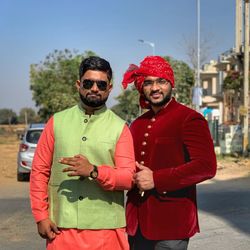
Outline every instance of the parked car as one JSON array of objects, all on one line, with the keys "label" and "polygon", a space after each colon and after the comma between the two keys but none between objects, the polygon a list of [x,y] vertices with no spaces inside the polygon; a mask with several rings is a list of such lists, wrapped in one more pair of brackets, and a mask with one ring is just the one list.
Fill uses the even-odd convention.
[{"label": "parked car", "polygon": [[29,125],[21,138],[21,142],[20,142],[18,154],[17,159],[17,180],[19,181],[23,181],[29,178],[29,176],[31,169],[33,159],[35,150],[39,139],[42,132],[45,124],[38,123],[34,123]]}]

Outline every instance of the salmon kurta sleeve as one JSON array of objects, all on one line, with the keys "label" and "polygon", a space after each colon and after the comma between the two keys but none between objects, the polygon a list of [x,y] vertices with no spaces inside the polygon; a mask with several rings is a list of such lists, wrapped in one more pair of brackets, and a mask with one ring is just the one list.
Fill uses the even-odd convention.
[{"label": "salmon kurta sleeve", "polygon": [[109,166],[99,166],[98,171],[98,177],[97,179],[102,187],[107,190],[128,190],[132,187],[133,183],[133,175],[135,171],[135,160],[133,142],[132,136],[129,128],[125,125],[116,146],[115,153],[115,165],[114,169]]},{"label": "salmon kurta sleeve", "polygon": [[31,206],[32,212],[36,222],[43,220],[49,217],[48,206],[48,192],[47,192],[52,162],[53,157],[54,145],[54,137],[53,122],[53,118],[51,118],[46,125],[42,133],[38,142],[33,161],[32,166],[30,177],[30,196]]},{"label": "salmon kurta sleeve", "polygon": [[[30,177],[30,196],[32,212],[36,222],[40,221],[49,217],[48,212],[48,192],[47,192],[53,156],[54,146],[54,139],[53,116],[46,125],[42,133],[37,146],[33,161],[31,174]],[[125,124],[116,146],[114,158],[115,160],[115,166],[111,167],[106,165],[98,166],[98,176],[97,180],[104,190],[126,190],[132,188],[132,180],[135,169],[135,164],[133,142],[129,129]]]}]

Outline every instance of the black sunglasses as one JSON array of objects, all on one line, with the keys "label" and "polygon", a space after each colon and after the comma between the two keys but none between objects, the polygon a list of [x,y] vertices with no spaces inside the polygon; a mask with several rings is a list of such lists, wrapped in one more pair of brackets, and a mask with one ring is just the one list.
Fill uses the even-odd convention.
[{"label": "black sunglasses", "polygon": [[98,80],[84,79],[81,83],[81,88],[87,89],[91,89],[93,86],[95,82],[99,90],[104,91],[107,89],[108,83],[106,81],[102,80]]}]

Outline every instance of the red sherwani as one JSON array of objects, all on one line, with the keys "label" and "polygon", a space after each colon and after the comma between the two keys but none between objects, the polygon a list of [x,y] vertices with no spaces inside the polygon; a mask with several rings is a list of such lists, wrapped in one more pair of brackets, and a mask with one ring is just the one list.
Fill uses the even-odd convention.
[{"label": "red sherwani", "polygon": [[135,155],[137,161],[153,170],[153,175],[155,188],[145,192],[143,197],[139,194],[139,190],[135,188],[128,192],[127,211],[127,230],[129,235],[134,235],[139,223],[142,234],[146,238],[152,240],[173,240],[189,238],[199,231],[196,198],[196,184],[214,176],[216,172],[216,160],[213,143],[211,137],[208,127],[207,122],[202,115],[191,109],[178,103],[173,98],[168,105],[156,114],[151,110],[144,114],[133,122],[131,126],[131,130],[134,141]]}]

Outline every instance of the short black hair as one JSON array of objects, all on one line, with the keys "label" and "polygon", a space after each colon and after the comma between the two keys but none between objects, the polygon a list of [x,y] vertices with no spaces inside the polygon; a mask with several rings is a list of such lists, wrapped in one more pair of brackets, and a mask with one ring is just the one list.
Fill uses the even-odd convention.
[{"label": "short black hair", "polygon": [[79,68],[79,78],[80,80],[87,70],[93,70],[105,72],[107,75],[108,80],[111,81],[112,77],[112,70],[110,65],[109,62],[104,59],[97,56],[90,56],[82,61]]}]

